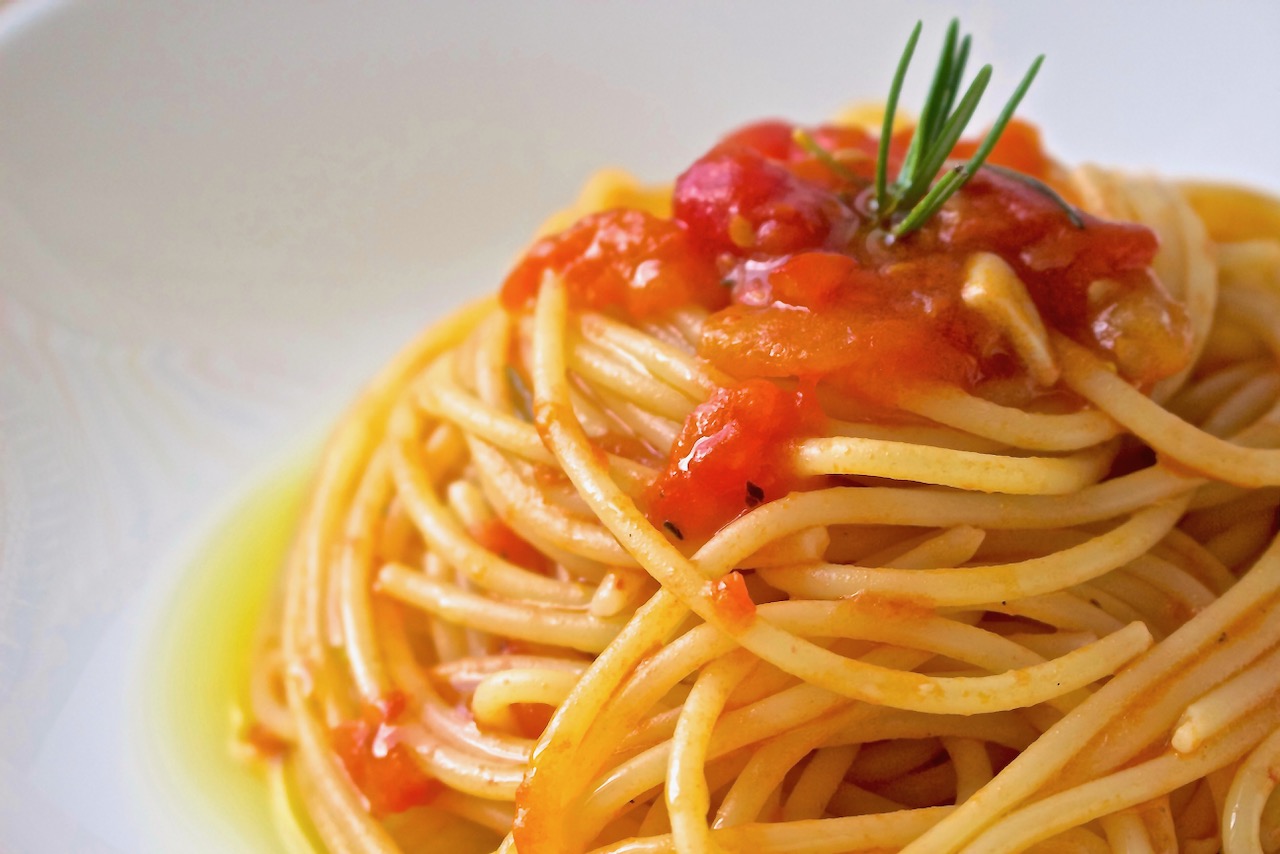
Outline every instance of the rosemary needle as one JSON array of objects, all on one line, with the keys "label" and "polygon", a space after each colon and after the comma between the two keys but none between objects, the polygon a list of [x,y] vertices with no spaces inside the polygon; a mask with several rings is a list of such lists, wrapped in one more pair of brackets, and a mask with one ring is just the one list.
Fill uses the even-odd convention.
[{"label": "rosemary needle", "polygon": [[[896,69],[886,101],[875,167],[874,196],[871,205],[876,225],[898,239],[921,227],[984,165],[1046,59],[1041,54],[1032,63],[983,139],[967,162],[946,167],[948,160],[976,111],[990,81],[993,67],[984,64],[960,96],[971,45],[970,35],[961,36],[958,18],[950,21],[932,82],[894,182],[889,184],[888,171],[894,123],[902,87],[923,26],[921,21],[913,28]],[[992,165],[987,168],[1023,183],[1059,205],[1075,228],[1085,228],[1081,214],[1044,182],[1011,169]],[[841,179],[854,184],[859,179],[802,128],[792,133],[796,143]]]},{"label": "rosemary needle", "polygon": [[[895,237],[902,237],[923,225],[983,164],[1008,124],[1043,63],[1043,54],[1034,61],[1005,105],[991,129],[967,163],[948,169],[939,180],[938,175],[974,114],[990,80],[992,70],[990,64],[981,67],[957,104],[956,99],[961,90],[971,43],[969,35],[961,37],[958,20],[953,19],[948,28],[943,47],[924,106],[896,180],[882,191],[877,183],[877,214],[880,227],[889,229]],[[921,27],[918,23],[909,40],[891,87],[888,102],[895,110],[902,85]],[[882,173],[887,173],[888,146],[882,133],[877,169],[878,182]],[[885,133],[891,133],[892,116],[887,112]]]}]

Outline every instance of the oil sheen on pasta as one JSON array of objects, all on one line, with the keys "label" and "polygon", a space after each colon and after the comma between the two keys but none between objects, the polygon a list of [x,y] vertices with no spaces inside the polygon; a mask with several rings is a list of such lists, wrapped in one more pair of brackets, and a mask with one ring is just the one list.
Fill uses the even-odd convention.
[{"label": "oil sheen on pasta", "polygon": [[243,743],[249,723],[246,712],[254,642],[297,526],[315,460],[315,453],[296,453],[261,483],[253,487],[199,548],[187,575],[188,580],[166,622],[156,683],[162,740],[172,745],[183,775],[195,783],[218,823],[234,827],[242,837],[264,847],[276,844],[277,830],[261,765],[249,761]]}]

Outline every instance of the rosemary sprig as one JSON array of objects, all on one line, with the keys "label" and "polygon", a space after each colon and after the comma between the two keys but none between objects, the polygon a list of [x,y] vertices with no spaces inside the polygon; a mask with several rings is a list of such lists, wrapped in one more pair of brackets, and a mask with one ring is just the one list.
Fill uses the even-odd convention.
[{"label": "rosemary sprig", "polygon": [[887,172],[889,150],[899,95],[922,28],[922,21],[918,21],[913,30],[897,68],[887,101],[877,157],[876,182],[876,211],[886,211],[888,206]]},{"label": "rosemary sprig", "polygon": [[839,178],[849,183],[854,183],[859,180],[856,174],[849,169],[820,144],[804,128],[796,127],[793,132],[793,141]]},{"label": "rosemary sprig", "polygon": [[957,103],[956,99],[960,92],[972,38],[960,36],[958,20],[951,20],[934,77],[898,175],[891,185],[887,180],[889,144],[901,89],[922,27],[920,22],[914,28],[900,61],[889,92],[877,160],[874,210],[881,228],[886,228],[896,237],[905,236],[925,223],[984,163],[1037,74],[1044,59],[1043,54],[1034,61],[971,159],[938,175],[964,131],[989,83],[992,67],[984,64]]},{"label": "rosemary sprig", "polygon": [[1078,229],[1085,229],[1085,223],[1079,211],[1047,184],[1034,177],[1010,168],[994,164],[986,164],[985,168],[1022,183],[1030,187],[1048,198],[1061,208],[1074,227]]}]

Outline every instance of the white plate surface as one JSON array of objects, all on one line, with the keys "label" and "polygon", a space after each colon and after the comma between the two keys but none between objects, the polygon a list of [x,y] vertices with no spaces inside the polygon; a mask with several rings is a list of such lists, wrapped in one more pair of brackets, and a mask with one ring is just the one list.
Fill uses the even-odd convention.
[{"label": "white plate surface", "polygon": [[[153,721],[165,613],[181,595],[204,544],[253,485],[310,447],[367,375],[419,327],[468,296],[491,290],[530,230],[598,165],[627,165],[650,180],[671,176],[735,123],[775,114],[815,122],[849,101],[881,97],[911,23],[926,19],[922,57],[932,55],[948,16],[959,11],[976,40],[976,55],[997,65],[990,102],[999,102],[1038,51],[1050,57],[1020,112],[1041,124],[1056,155],[1191,176],[1231,178],[1280,190],[1280,5],[1269,2],[769,4],[764,2],[469,4],[132,0],[78,4],[0,1],[0,850],[11,853],[270,850],[257,825],[209,804]],[[920,99],[925,71],[917,67],[904,104]]]}]

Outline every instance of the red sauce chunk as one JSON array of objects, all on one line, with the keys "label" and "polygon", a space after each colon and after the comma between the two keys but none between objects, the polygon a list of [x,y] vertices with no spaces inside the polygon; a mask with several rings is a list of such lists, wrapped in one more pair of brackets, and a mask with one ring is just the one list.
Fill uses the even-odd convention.
[{"label": "red sauce chunk", "polygon": [[371,813],[379,817],[431,803],[443,785],[424,772],[411,755],[410,748],[396,742],[394,721],[403,711],[404,697],[395,693],[382,703],[366,707],[360,719],[343,723],[331,730],[331,743],[352,782],[366,797]]},{"label": "red sauce chunk", "polygon": [[798,149],[794,140],[794,127],[791,123],[781,120],[764,120],[747,125],[723,137],[711,151],[716,152],[730,152],[742,150],[752,151],[764,157],[780,161],[790,160]]},{"label": "red sauce chunk", "polygon": [[811,390],[788,391],[765,379],[749,379],[737,385],[720,389],[692,412],[673,446],[666,469],[649,488],[645,496],[649,519],[678,539],[701,540],[754,506],[786,494],[801,485],[787,462],[788,443],[795,439],[820,433],[825,419]]},{"label": "red sauce chunk", "polygon": [[696,305],[715,310],[727,301],[712,259],[695,250],[683,224],[658,218],[642,211],[618,209],[588,215],[566,230],[537,241],[508,276],[501,291],[502,304],[514,311],[531,304],[546,272],[561,275],[568,291],[571,306],[578,309],[600,310],[618,308],[633,318],[649,317],[680,306]]},{"label": "red sauce chunk", "polygon": [[746,148],[711,153],[697,162],[675,182],[674,209],[676,219],[685,224],[702,252],[741,255],[756,253],[779,255],[841,242],[857,226],[854,214],[837,195],[794,174],[787,166]]},{"label": "red sauce chunk", "polygon": [[780,262],[742,265],[737,271],[733,291],[734,305],[712,316],[704,326],[700,354],[733,376],[808,377],[821,380],[847,394],[890,405],[899,388],[927,379],[970,386],[979,374],[977,352],[990,345],[981,339],[985,326],[967,321],[958,286],[949,283],[961,274],[961,259],[941,255],[902,263],[888,277],[843,253],[813,252],[793,255]]},{"label": "red sauce chunk", "polygon": [[731,571],[714,582],[710,582],[710,599],[716,611],[731,629],[741,630],[747,627],[756,614],[756,607],[747,589],[742,575],[737,571]]},{"label": "red sauce chunk", "polygon": [[[766,120],[748,125],[727,135],[711,150],[712,154],[747,150],[776,161],[786,162],[793,171],[808,172],[807,166],[814,163],[813,155],[795,140],[796,125],[780,120]],[[860,170],[854,164],[868,164],[878,151],[878,140],[859,127],[824,125],[811,130],[810,134],[815,142],[856,171]],[[894,139],[895,152],[905,152],[907,140],[898,141]]]}]

